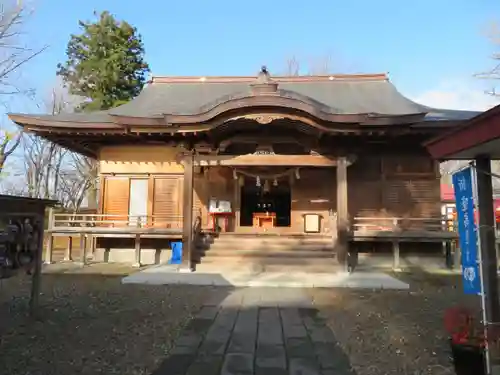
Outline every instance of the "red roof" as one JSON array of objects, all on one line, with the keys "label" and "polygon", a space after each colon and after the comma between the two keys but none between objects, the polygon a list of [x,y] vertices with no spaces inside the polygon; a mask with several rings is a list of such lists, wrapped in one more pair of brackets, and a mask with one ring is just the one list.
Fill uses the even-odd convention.
[{"label": "red roof", "polygon": [[461,159],[466,160],[474,159],[476,156],[481,155],[489,156],[493,159],[500,159],[500,156],[498,144],[492,144],[496,139],[497,143],[500,139],[500,105],[484,112],[463,123],[463,125],[456,127],[450,131],[442,134],[424,143],[424,145],[433,158],[439,160]]}]

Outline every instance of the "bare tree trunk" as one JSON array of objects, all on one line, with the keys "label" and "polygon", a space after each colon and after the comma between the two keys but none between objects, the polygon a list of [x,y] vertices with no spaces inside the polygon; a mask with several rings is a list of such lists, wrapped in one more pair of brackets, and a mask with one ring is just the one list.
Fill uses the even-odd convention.
[{"label": "bare tree trunk", "polygon": [[12,134],[8,132],[4,132],[6,133],[0,137],[0,173],[2,172],[8,157],[16,150],[20,143],[22,135],[22,133]]}]

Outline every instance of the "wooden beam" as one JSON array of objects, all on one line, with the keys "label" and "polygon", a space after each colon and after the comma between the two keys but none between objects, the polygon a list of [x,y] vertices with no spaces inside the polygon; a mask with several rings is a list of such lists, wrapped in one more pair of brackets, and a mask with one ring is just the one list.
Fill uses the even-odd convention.
[{"label": "wooden beam", "polygon": [[308,166],[319,167],[331,167],[337,165],[337,158],[321,155],[259,155],[250,154],[246,155],[196,155],[194,158],[194,165],[199,166],[300,166],[304,167]]},{"label": "wooden beam", "polygon": [[182,257],[183,269],[192,270],[192,265],[191,263],[192,259],[193,237],[193,200],[194,178],[194,161],[193,163],[194,154],[189,155],[184,157],[183,161],[184,167],[183,194],[183,237],[182,235],[183,249]]}]

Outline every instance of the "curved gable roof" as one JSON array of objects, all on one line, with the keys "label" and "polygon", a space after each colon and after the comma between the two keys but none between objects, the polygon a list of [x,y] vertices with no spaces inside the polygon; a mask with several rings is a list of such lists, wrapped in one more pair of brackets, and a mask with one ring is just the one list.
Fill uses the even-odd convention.
[{"label": "curved gable roof", "polygon": [[[433,121],[440,120],[461,120],[470,118],[478,114],[477,112],[436,109],[416,103],[401,94],[385,75],[373,75],[318,76],[302,77],[276,77],[272,80],[277,82],[280,96],[299,100],[315,106],[322,112],[336,114],[372,114],[393,116],[426,113],[426,119]],[[138,117],[160,117],[164,115],[194,115],[203,113],[227,101],[240,99],[251,95],[251,84],[256,77],[227,77],[223,79],[219,77],[200,77],[166,78],[158,77],[146,86],[138,97],[130,102],[110,111],[110,115]]]},{"label": "curved gable roof", "polygon": [[[297,99],[316,106],[324,112],[338,114],[357,114],[402,115],[416,114],[426,112],[427,107],[417,104],[399,93],[391,82],[379,76],[347,76],[341,79],[327,77],[310,77],[310,79],[296,80],[291,77],[277,77],[272,79],[279,84],[279,96]],[[161,80],[157,84],[154,79],[152,83],[146,86],[139,96],[130,102],[109,111],[110,115],[140,117],[155,117],[165,115],[193,115],[203,113],[224,102],[251,96],[250,79],[246,81],[240,80],[222,82],[209,78],[203,80],[194,78],[183,81],[175,81]]]},{"label": "curved gable roof", "polygon": [[[271,100],[256,100],[255,103],[271,103],[272,95],[282,98],[275,103],[300,103],[311,109],[310,114],[321,113],[325,115],[324,119],[335,122],[356,115],[395,118],[390,124],[397,124],[398,116],[434,122],[466,120],[476,116],[479,112],[437,109],[419,104],[402,95],[385,74],[279,77],[267,78],[268,82],[278,86],[276,91],[270,95],[261,93],[260,98],[267,98]],[[255,97],[251,87],[257,82],[255,76],[248,77],[154,77],[136,98],[125,104],[107,111],[54,115],[11,115],[12,120],[20,124],[29,124],[33,121],[45,124],[54,123],[54,126],[64,127],[69,123],[91,123],[112,124],[118,121],[113,117],[121,117],[154,119],[159,122],[169,116],[179,118],[193,116],[211,112],[220,113],[216,107],[234,109],[243,104],[243,99]],[[234,102],[234,106],[221,104]]]}]

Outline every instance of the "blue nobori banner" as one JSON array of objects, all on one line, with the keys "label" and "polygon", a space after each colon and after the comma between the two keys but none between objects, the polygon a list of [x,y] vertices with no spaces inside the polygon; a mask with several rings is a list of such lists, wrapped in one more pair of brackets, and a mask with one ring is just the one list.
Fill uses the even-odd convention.
[{"label": "blue nobori banner", "polygon": [[464,291],[467,294],[481,294],[481,289],[480,271],[478,260],[478,247],[477,238],[478,240],[477,226],[475,222],[473,188],[472,168],[469,167],[453,174],[452,178],[456,201],[459,241],[462,254],[462,267]]}]

